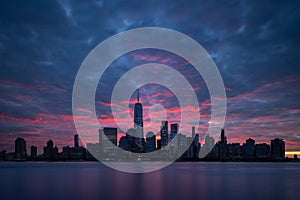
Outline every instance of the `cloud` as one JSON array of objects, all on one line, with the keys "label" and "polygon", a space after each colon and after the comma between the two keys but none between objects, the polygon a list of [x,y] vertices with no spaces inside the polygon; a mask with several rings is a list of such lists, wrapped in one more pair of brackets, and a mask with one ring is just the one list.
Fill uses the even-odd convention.
[{"label": "cloud", "polygon": [[[46,0],[38,2],[28,1],[15,3],[11,1],[4,2],[0,8],[1,17],[0,28],[0,105],[1,114],[0,129],[0,149],[5,148],[12,149],[14,139],[19,135],[26,137],[30,144],[44,145],[47,139],[52,138],[60,145],[72,145],[72,136],[76,131],[73,123],[72,110],[72,88],[78,69],[88,53],[98,44],[112,35],[128,29],[147,26],[156,26],[174,29],[190,36],[201,44],[209,53],[219,69],[225,85],[228,98],[228,114],[225,126],[229,141],[242,141],[249,137],[257,138],[257,141],[267,142],[274,137],[284,138],[287,143],[287,149],[299,150],[299,86],[300,81],[299,54],[300,35],[299,20],[299,6],[296,1],[267,3],[259,1],[228,1],[217,4],[209,1],[181,1],[171,2],[166,0],[141,2],[109,1],[94,1],[88,2],[61,0],[55,1]],[[201,117],[199,133],[205,132],[209,121],[211,104],[208,91],[204,80],[188,62],[176,55],[158,50],[147,49],[131,52],[115,60],[100,79],[95,98],[97,115],[104,124],[113,125],[110,100],[113,88],[120,77],[135,66],[150,62],[154,62],[169,65],[184,75],[193,87],[199,100]],[[176,121],[180,111],[176,97],[164,87],[148,84],[141,89],[146,120],[150,119],[148,110],[155,102],[164,106],[170,119]],[[78,108],[81,112],[88,114],[93,112],[84,108]],[[130,110],[134,101],[134,97],[129,102]],[[154,114],[162,115],[161,111]],[[128,103],[128,99],[121,103]]]}]

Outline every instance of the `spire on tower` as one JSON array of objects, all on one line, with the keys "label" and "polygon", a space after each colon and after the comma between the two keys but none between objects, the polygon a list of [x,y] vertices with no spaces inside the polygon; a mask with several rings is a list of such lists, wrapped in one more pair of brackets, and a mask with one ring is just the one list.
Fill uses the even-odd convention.
[{"label": "spire on tower", "polygon": [[137,101],[139,104],[139,88],[137,91]]}]

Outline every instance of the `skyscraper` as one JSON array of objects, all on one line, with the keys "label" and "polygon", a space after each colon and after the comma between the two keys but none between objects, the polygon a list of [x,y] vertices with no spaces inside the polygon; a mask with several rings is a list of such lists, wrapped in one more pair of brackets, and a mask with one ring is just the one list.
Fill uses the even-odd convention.
[{"label": "skyscraper", "polygon": [[200,156],[201,158],[205,157],[210,159],[214,158],[216,153],[215,150],[214,145],[215,147],[215,142],[214,138],[209,136],[209,134],[207,134],[205,138],[205,144],[203,146],[203,150],[200,151]]},{"label": "skyscraper", "polygon": [[143,135],[143,111],[142,104],[140,102],[139,95],[139,91],[138,89],[137,99],[137,103],[135,103],[134,108],[134,128],[135,128],[137,133],[138,139],[137,143],[140,148],[142,148],[144,136]]},{"label": "skyscraper", "polygon": [[75,149],[78,149],[79,147],[79,141],[78,134],[75,134],[74,137],[74,145]]},{"label": "skyscraper", "polygon": [[271,154],[272,158],[277,159],[284,159],[285,155],[285,143],[282,139],[276,138],[273,140],[271,140]]},{"label": "skyscraper", "polygon": [[104,128],[99,130],[99,135],[101,136],[102,140],[102,146],[104,159],[113,160],[115,160],[117,155],[116,147],[117,145],[117,128],[105,127]]},{"label": "skyscraper", "polygon": [[221,143],[223,144],[227,144],[227,138],[226,138],[224,129],[221,129]]},{"label": "skyscraper", "polygon": [[192,126],[192,138],[196,137],[195,136],[195,128],[196,127]]},{"label": "skyscraper", "polygon": [[[117,128],[105,127],[103,129],[103,133],[101,129],[100,132],[102,132],[103,135],[104,133],[109,141],[110,139],[110,142],[117,146]],[[104,145],[104,143],[105,137],[102,135],[102,141]]]},{"label": "skyscraper", "polygon": [[47,160],[55,160],[57,158],[58,152],[58,148],[53,146],[55,145],[54,144],[52,140],[48,140],[50,141],[47,141],[47,145],[48,146],[44,147],[44,158]]},{"label": "skyscraper", "polygon": [[15,141],[15,153],[16,159],[21,160],[27,159],[26,158],[27,155],[26,150],[26,142],[23,138],[19,138],[19,136]]},{"label": "skyscraper", "polygon": [[255,154],[256,158],[267,158],[269,157],[270,149],[270,145],[269,145],[265,143],[260,143],[262,144],[256,144],[255,147]]},{"label": "skyscraper", "polygon": [[146,136],[147,136],[146,139],[146,143],[145,152],[151,152],[156,150],[156,137],[153,132],[148,132]]},{"label": "skyscraper", "polygon": [[178,131],[178,125],[176,122],[175,124],[171,124],[170,141],[171,140],[177,135]]},{"label": "skyscraper", "polygon": [[161,130],[160,128],[161,140],[161,145],[162,147],[167,146],[168,142],[168,137],[169,139],[168,132],[168,121],[162,121]]},{"label": "skyscraper", "polygon": [[246,158],[253,158],[255,155],[255,140],[251,139],[253,138],[248,138],[250,139],[247,139],[245,144],[243,146],[243,156]]},{"label": "skyscraper", "polygon": [[219,159],[224,160],[222,159],[226,159],[227,155],[227,138],[226,138],[224,129],[221,129],[221,140],[218,144],[218,155]]},{"label": "skyscraper", "polygon": [[37,156],[37,147],[32,145],[31,148],[31,158],[36,158]]}]

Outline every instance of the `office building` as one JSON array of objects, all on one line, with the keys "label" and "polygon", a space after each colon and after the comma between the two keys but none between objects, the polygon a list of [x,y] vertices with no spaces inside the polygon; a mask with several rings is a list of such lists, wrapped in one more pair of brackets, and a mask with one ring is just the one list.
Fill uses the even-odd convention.
[{"label": "office building", "polygon": [[271,141],[271,155],[273,159],[284,159],[285,157],[285,143],[282,139],[276,138],[272,140]]},{"label": "office building", "polygon": [[175,137],[178,133],[178,125],[176,122],[175,124],[171,124],[170,140],[171,142],[174,137],[175,139]]},{"label": "office building", "polygon": [[161,142],[161,146],[163,147],[167,146],[169,137],[168,134],[168,121],[162,121],[161,127],[160,128]]},{"label": "office building", "polygon": [[116,148],[117,150],[117,128],[105,127],[104,128],[99,130],[99,134],[101,135],[102,141],[102,146],[104,159],[113,160],[116,158],[117,153]]},{"label": "office building", "polygon": [[260,144],[256,144],[255,147],[255,154],[256,158],[268,158],[270,154],[270,145],[266,144],[267,143],[264,143]]},{"label": "office building", "polygon": [[55,145],[54,144],[52,140],[48,140],[50,141],[47,141],[47,145],[48,146],[44,147],[43,151],[44,149],[44,158],[47,160],[56,160],[58,156],[58,148],[53,146]]},{"label": "office building", "polygon": [[27,156],[26,149],[26,141],[22,138],[18,137],[15,141],[15,159],[20,160],[25,160]]},{"label": "office building", "polygon": [[139,95],[139,91],[138,89],[137,99],[137,103],[135,103],[134,108],[134,127],[136,130],[138,138],[137,144],[139,148],[142,148],[144,140],[143,129],[143,111],[142,104],[140,102]]},{"label": "office building", "polygon": [[74,148],[77,149],[79,148],[79,139],[78,134],[75,134],[74,137]]},{"label": "office building", "polygon": [[227,158],[227,138],[226,138],[224,129],[221,129],[221,141],[219,141],[217,145],[218,151],[218,155],[219,159],[223,160]]},{"label": "office building", "polygon": [[31,158],[36,158],[37,156],[37,147],[32,145],[31,148]]},{"label": "office building", "polygon": [[151,132],[151,131],[147,133],[146,138],[145,152],[151,152],[156,150],[156,137],[153,132]]},{"label": "office building", "polygon": [[251,139],[253,138],[249,138],[245,141],[247,142],[243,144],[243,156],[246,158],[253,158],[255,155],[255,140]]}]

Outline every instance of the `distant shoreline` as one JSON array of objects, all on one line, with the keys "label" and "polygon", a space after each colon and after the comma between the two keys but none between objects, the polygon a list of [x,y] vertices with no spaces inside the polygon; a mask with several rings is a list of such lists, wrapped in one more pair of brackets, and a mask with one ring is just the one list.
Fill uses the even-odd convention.
[{"label": "distant shoreline", "polygon": [[[296,160],[292,159],[287,159],[283,160],[244,160],[240,161],[224,160],[223,161],[219,160],[207,160],[191,161],[187,160],[183,161],[173,161],[176,163],[212,163],[216,162],[221,163],[288,163],[295,163],[299,162],[300,164],[300,159]],[[104,161],[92,160],[60,160],[50,161],[42,160],[38,161],[24,160],[15,160],[11,161],[0,161],[0,163],[95,163],[99,162],[100,163],[104,162]],[[125,163],[140,162],[146,163],[164,162],[170,162],[168,161],[158,161],[160,160],[154,161],[149,161],[146,160],[142,161],[105,161],[105,162],[117,163],[117,162],[121,163]]]}]

